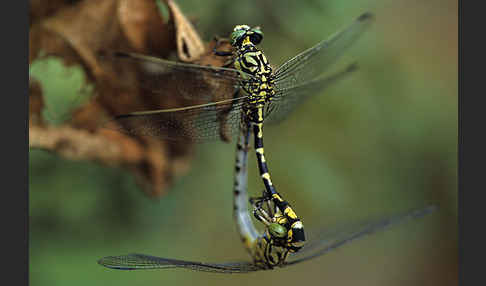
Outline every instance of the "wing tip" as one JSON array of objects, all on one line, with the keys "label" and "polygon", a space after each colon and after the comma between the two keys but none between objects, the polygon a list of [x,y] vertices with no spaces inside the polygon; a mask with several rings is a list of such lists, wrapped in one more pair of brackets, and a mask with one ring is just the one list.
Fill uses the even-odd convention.
[{"label": "wing tip", "polygon": [[138,254],[127,254],[129,255],[115,256],[107,256],[102,258],[97,261],[98,264],[107,268],[113,269],[124,270],[135,270],[138,268],[125,265],[124,264],[124,258],[126,258],[131,256],[135,256]]},{"label": "wing tip", "polygon": [[432,204],[431,205],[427,205],[426,207],[419,209],[415,212],[415,216],[420,217],[427,215],[433,212],[438,210],[440,208],[436,205]]},{"label": "wing tip", "polygon": [[365,12],[359,16],[357,20],[361,22],[374,19],[374,14],[368,11],[366,12]]},{"label": "wing tip", "polygon": [[102,258],[97,261],[98,264],[107,268],[116,269],[126,269],[124,268],[119,267],[121,266],[114,265],[113,260],[113,258],[117,258],[112,256],[107,256]]},{"label": "wing tip", "polygon": [[345,71],[348,72],[353,72],[359,69],[359,66],[357,62],[352,62],[354,63],[349,64]]}]

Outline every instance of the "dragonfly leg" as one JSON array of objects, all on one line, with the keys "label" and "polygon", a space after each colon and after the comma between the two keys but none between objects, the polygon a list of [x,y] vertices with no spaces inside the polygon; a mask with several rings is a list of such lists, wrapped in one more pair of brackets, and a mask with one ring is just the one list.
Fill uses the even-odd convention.
[{"label": "dragonfly leg", "polygon": [[223,42],[230,43],[230,40],[228,38],[219,36],[217,35],[216,34],[213,38],[214,41],[216,41],[218,46]]},{"label": "dragonfly leg", "polygon": [[271,239],[266,245],[264,251],[265,259],[268,267],[271,269],[276,266],[278,266],[282,267],[288,255],[289,251],[283,247],[277,245],[274,243],[276,242]]},{"label": "dragonfly leg", "polygon": [[[228,42],[228,40],[227,39],[223,39],[216,37],[215,36],[216,43],[215,47],[213,49],[213,54],[217,55],[215,56],[219,56],[226,57],[233,56],[233,52],[231,51],[219,51],[218,49],[222,42]],[[230,59],[224,63],[222,67],[231,67],[233,64],[234,63],[234,59],[232,58]]]},{"label": "dragonfly leg", "polygon": [[215,49],[217,48],[213,48],[213,51],[215,55],[220,56],[231,56],[234,54],[230,51],[219,51]]},{"label": "dragonfly leg", "polygon": [[274,217],[276,212],[276,208],[275,204],[271,205],[271,200],[266,200],[267,207],[270,215],[272,217]]},{"label": "dragonfly leg", "polygon": [[255,205],[261,206],[261,204],[265,201],[269,201],[273,198],[267,196],[263,196],[261,197],[250,197],[249,200],[250,204]]},{"label": "dragonfly leg", "polygon": [[266,203],[267,211],[268,209],[268,215],[265,211],[267,217],[272,218],[274,217],[276,211],[275,209],[275,205],[272,206],[272,199],[270,196],[266,196],[264,191],[264,196],[260,197],[250,197],[249,201],[250,203],[254,208],[254,209],[258,209],[264,211],[263,204]]},{"label": "dragonfly leg", "polygon": [[225,42],[229,42],[229,40],[215,36],[214,39],[216,42],[216,43],[213,49],[213,53],[218,56],[232,56],[233,54],[233,52],[231,51],[218,51],[218,49],[221,45],[221,43]]},{"label": "dragonfly leg", "polygon": [[254,206],[253,214],[255,218],[264,224],[268,226],[273,221],[271,217],[261,208]]},{"label": "dragonfly leg", "polygon": [[234,63],[234,59],[232,58],[230,59],[223,64],[222,67],[229,68],[227,67],[232,67]]}]

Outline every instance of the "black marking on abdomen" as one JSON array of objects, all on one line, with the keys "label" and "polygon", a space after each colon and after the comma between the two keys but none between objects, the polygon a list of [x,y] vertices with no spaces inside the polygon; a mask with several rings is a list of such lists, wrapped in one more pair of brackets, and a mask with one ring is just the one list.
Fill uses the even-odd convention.
[{"label": "black marking on abdomen", "polygon": [[264,179],[263,178],[265,187],[270,194],[272,194],[276,193],[275,186],[274,188],[273,184],[270,184],[268,180]]},{"label": "black marking on abdomen", "polygon": [[259,165],[260,174],[268,173],[268,167],[264,161],[263,163],[264,156],[261,154],[257,152],[256,154],[258,163]]},{"label": "black marking on abdomen", "polygon": [[290,207],[289,203],[288,202],[284,200],[282,201],[275,199],[273,199],[273,201],[277,206],[277,207],[283,211],[288,207]]},{"label": "black marking on abdomen", "polygon": [[[267,163],[265,157],[263,153],[264,148],[263,147],[263,134],[260,127],[256,124],[254,124],[254,129],[253,127],[255,142],[254,141],[259,171],[266,189],[268,193],[273,194],[277,192],[274,186],[271,181]],[[260,132],[262,135],[262,137],[259,137]],[[264,177],[265,173],[267,175]]]},{"label": "black marking on abdomen", "polygon": [[258,138],[257,135],[259,132],[259,128],[257,127],[255,128],[254,129],[255,139],[254,143],[255,145],[255,149],[262,148],[263,148],[263,138]]}]

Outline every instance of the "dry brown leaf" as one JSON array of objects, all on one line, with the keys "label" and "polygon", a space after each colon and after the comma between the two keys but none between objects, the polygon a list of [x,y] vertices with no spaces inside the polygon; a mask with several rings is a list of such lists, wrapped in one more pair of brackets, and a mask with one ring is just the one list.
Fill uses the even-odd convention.
[{"label": "dry brown leaf", "polygon": [[[126,164],[133,164],[142,159],[144,153],[140,146],[132,139],[128,138],[121,139],[124,135],[114,132],[106,134],[106,130],[98,133],[93,133],[83,130],[73,128],[68,126],[54,127],[43,127],[32,125],[29,128],[29,146],[33,148],[43,149],[55,152],[64,157],[75,160],[89,160],[100,161],[108,165],[115,166],[121,163]],[[110,141],[118,142],[122,141],[124,144],[109,144]]]},{"label": "dry brown leaf", "polygon": [[30,81],[29,88],[29,94],[30,92],[29,101],[29,125],[32,124],[42,125],[43,124],[41,114],[41,110],[43,109],[44,105],[43,99],[42,96],[42,92],[40,84],[36,81],[31,79]]},{"label": "dry brown leaf", "polygon": [[[187,172],[192,154],[192,145],[188,143],[183,144],[160,140],[152,137],[133,137],[100,127],[102,122],[113,115],[127,113],[135,110],[197,104],[194,100],[181,99],[176,96],[153,96],[134,86],[144,75],[137,67],[102,62],[97,55],[101,51],[113,51],[120,50],[166,57],[177,49],[182,60],[197,60],[198,64],[221,66],[226,59],[214,56],[211,48],[206,50],[195,30],[182,13],[172,1],[168,1],[173,21],[164,22],[153,0],[84,0],[67,6],[63,1],[50,15],[39,10],[38,14],[47,15],[33,23],[29,31],[29,62],[39,57],[41,50],[47,55],[56,55],[62,58],[65,66],[76,65],[83,67],[90,83],[95,85],[97,96],[76,110],[71,120],[63,125],[54,127],[46,124],[41,118],[43,105],[42,86],[31,79],[29,107],[29,145],[33,148],[45,149],[74,160],[94,160],[107,165],[125,167],[133,173],[148,195],[157,196],[164,194],[174,178]],[[170,93],[177,94],[178,85],[175,81],[160,79],[160,86]],[[222,91],[214,97],[227,98],[228,94]],[[184,75],[178,75],[178,81],[184,82]]]},{"label": "dry brown leaf", "polygon": [[176,3],[171,0],[167,0],[165,1],[169,9],[170,15],[175,25],[176,33],[177,50],[179,59],[183,61],[190,62],[197,60],[205,51],[205,47],[203,43],[198,34],[191,23],[184,15],[180,10]]},{"label": "dry brown leaf", "polygon": [[52,15],[63,8],[71,4],[72,0],[30,0],[30,4],[29,15],[30,25]]},{"label": "dry brown leaf", "polygon": [[[155,1],[144,1],[120,0],[118,10],[118,18],[124,34],[130,42],[131,46],[138,52],[144,54],[156,51],[172,51],[175,49],[174,38],[174,27],[168,23],[164,22]],[[154,53],[157,55],[166,57],[168,53]]]}]

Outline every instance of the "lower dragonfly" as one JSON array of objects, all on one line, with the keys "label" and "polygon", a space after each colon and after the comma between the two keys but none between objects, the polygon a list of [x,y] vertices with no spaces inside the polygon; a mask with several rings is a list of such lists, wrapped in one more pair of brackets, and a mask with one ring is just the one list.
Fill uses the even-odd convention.
[{"label": "lower dragonfly", "polygon": [[[269,223],[266,227],[264,232],[259,234],[251,222],[249,214],[244,212],[239,208],[235,209],[235,217],[238,217],[238,227],[241,235],[244,239],[245,248],[249,251],[253,261],[210,263],[192,261],[167,258],[135,253],[117,256],[108,256],[98,260],[99,264],[108,268],[120,270],[136,270],[159,269],[179,268],[197,271],[221,273],[246,273],[274,269],[278,267],[286,267],[316,258],[323,255],[351,242],[411,219],[416,219],[424,217],[434,211],[436,207],[432,205],[422,208],[416,209],[400,214],[362,223],[350,228],[341,228],[337,231],[324,230],[316,235],[314,239],[304,245],[300,251],[295,253],[291,252],[285,247],[286,235],[289,230],[279,224]],[[248,194],[235,195],[235,205]],[[278,220],[277,214],[271,220]],[[260,207],[255,205],[253,207],[257,209]]]},{"label": "lower dragonfly", "polygon": [[[158,269],[179,268],[205,272],[226,273],[246,273],[273,269],[277,267],[285,267],[299,263],[318,257],[360,238],[411,219],[418,219],[434,211],[436,207],[432,206],[416,209],[400,214],[358,224],[352,227],[342,227],[335,231],[326,230],[318,233],[313,240],[300,247],[298,253],[290,246],[292,227],[282,214],[277,205],[270,200],[266,200],[261,198],[248,200],[247,186],[247,159],[249,147],[250,131],[242,129],[237,145],[234,192],[234,218],[243,243],[253,260],[242,262],[208,263],[165,258],[142,254],[132,254],[117,256],[110,256],[100,259],[98,263],[108,268],[124,270]],[[265,225],[264,232],[259,232],[253,224],[247,206],[248,201],[252,204],[254,216]]]}]

